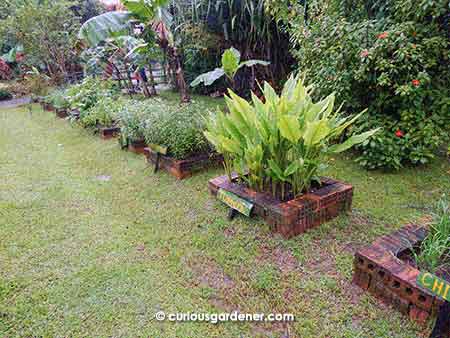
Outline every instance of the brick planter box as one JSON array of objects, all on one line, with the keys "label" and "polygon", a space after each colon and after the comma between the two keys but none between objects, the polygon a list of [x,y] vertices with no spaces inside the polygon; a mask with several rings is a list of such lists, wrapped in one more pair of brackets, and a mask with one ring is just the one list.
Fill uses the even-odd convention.
[{"label": "brick planter box", "polygon": [[54,108],[55,113],[57,117],[62,118],[67,118],[69,116],[68,112],[66,108]]},{"label": "brick planter box", "polygon": [[[223,157],[218,154],[202,154],[197,156],[182,160],[177,160],[169,156],[160,155],[159,164],[159,168],[165,170],[175,177],[179,179],[183,179],[192,176],[196,172],[207,168],[208,167],[219,164],[223,161]],[[157,153],[149,148],[145,148],[144,153],[147,159],[148,163],[156,164]]]},{"label": "brick planter box", "polygon": [[107,140],[115,137],[119,135],[120,133],[120,127],[103,127],[99,126],[98,129],[99,134],[102,139]]},{"label": "brick planter box", "polygon": [[80,111],[77,109],[71,109],[69,114],[73,119],[78,120],[80,117]]},{"label": "brick planter box", "polygon": [[49,103],[44,102],[42,103],[41,104],[41,105],[43,109],[43,110],[48,111],[54,111],[54,110],[53,106]]},{"label": "brick planter box", "polygon": [[137,154],[144,154],[145,150],[145,149],[147,146],[148,145],[144,142],[146,141],[129,141],[128,146],[128,150]]},{"label": "brick planter box", "polygon": [[242,198],[254,204],[253,214],[262,217],[268,224],[272,226],[273,230],[287,238],[293,237],[334,218],[340,214],[351,210],[353,191],[352,186],[329,178],[322,178],[322,186],[313,192],[302,195],[292,200],[286,202],[282,202],[275,198],[269,193],[262,193],[254,191],[240,184],[236,183],[237,176],[233,177],[231,183],[226,175],[209,180],[209,191],[215,196],[220,188],[233,193]]},{"label": "brick planter box", "polygon": [[442,301],[417,284],[416,279],[420,272],[405,259],[412,247],[417,247],[427,234],[427,229],[423,226],[410,224],[389,235],[381,237],[372,244],[361,249],[355,254],[353,282],[370,293],[393,306],[416,322],[423,323],[431,316],[435,314],[442,302]]}]

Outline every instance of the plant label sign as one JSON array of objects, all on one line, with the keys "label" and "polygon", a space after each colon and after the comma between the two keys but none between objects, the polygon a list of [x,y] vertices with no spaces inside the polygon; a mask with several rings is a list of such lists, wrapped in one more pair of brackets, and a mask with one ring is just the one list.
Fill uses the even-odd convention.
[{"label": "plant label sign", "polygon": [[150,144],[147,146],[155,152],[164,155],[166,155],[168,150],[168,147],[161,146],[161,145],[154,144]]},{"label": "plant label sign", "polygon": [[153,144],[149,144],[148,147],[153,151],[156,153],[156,157],[154,173],[155,173],[159,170],[160,156],[162,155],[166,155],[168,150],[168,147],[160,146],[162,145]]},{"label": "plant label sign", "polygon": [[440,297],[450,303],[450,283],[428,272],[421,272],[417,278],[417,283],[421,286],[428,290],[435,295]]},{"label": "plant label sign", "polygon": [[217,196],[218,199],[223,202],[227,205],[232,209],[235,210],[248,217],[250,217],[254,204],[230,192],[223,189],[219,189]]}]

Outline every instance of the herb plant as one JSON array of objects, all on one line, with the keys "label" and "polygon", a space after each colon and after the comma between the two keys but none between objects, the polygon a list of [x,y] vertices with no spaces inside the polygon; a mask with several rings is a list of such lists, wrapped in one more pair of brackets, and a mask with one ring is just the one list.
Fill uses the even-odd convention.
[{"label": "herb plant", "polygon": [[145,122],[145,137],[147,144],[156,144],[168,147],[168,155],[178,159],[185,159],[195,155],[209,153],[211,148],[203,133],[204,129],[204,118],[200,113],[205,111],[204,107],[194,104],[169,107],[161,102],[160,108],[156,114],[153,108],[154,113],[150,115]]},{"label": "herb plant", "polygon": [[129,102],[125,99],[120,97],[105,96],[107,97],[100,98],[94,106],[80,116],[80,123],[85,127],[95,127],[99,125],[106,127],[112,127],[117,120],[119,111],[124,108],[122,107]]},{"label": "herb plant", "polygon": [[98,102],[101,97],[110,96],[116,93],[113,85],[112,81],[106,81],[99,78],[90,77],[86,77],[81,83],[74,85],[70,87],[66,90],[65,95],[72,109],[78,109],[81,115],[88,111],[92,107]]},{"label": "herb plant", "polygon": [[118,115],[119,124],[121,128],[121,135],[123,139],[134,142],[139,142],[144,141],[144,127],[146,119],[149,113],[148,106],[146,101],[131,100],[119,110]]}]

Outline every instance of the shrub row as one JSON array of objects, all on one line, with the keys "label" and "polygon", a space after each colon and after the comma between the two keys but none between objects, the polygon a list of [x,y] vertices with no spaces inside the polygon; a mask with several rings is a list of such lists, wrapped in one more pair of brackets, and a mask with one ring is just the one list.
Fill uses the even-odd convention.
[{"label": "shrub row", "polygon": [[203,135],[204,127],[204,114],[208,114],[208,108],[202,103],[195,101],[187,105],[170,102],[157,97],[143,100],[126,98],[120,95],[111,82],[89,77],[82,82],[64,89],[57,89],[45,98],[46,102],[51,104],[56,108],[75,109],[79,111],[78,123],[87,128],[91,127],[120,125],[122,137],[135,142],[142,141],[167,147],[170,155],[177,159],[184,159],[200,153],[207,153],[211,152],[210,144]]}]

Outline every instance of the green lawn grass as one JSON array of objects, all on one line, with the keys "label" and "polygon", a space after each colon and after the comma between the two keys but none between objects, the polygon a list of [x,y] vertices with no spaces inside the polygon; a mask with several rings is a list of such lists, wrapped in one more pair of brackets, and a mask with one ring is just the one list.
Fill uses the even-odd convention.
[{"label": "green lawn grass", "polygon": [[[407,168],[397,173],[367,172],[346,157],[334,159],[327,175],[353,183],[355,190],[353,213],[290,240],[274,235],[261,220],[238,217],[232,221],[227,220],[225,206],[210,197],[207,190],[207,180],[222,173],[221,169],[213,169],[181,182],[163,172],[154,174],[141,156],[120,150],[116,141],[104,141],[84,130],[35,107],[31,116],[26,108],[0,110],[0,337],[201,337],[279,337],[288,333],[290,337],[426,337],[430,330],[417,327],[402,315],[351,284],[353,252],[359,247],[427,213],[439,196],[450,189],[450,164],[441,158],[421,168]],[[290,324],[226,323],[221,324],[156,322],[153,315],[160,310],[171,312],[220,312],[236,310],[243,312],[284,312],[296,314],[296,321]],[[167,94],[168,99],[178,99],[175,95]],[[102,179],[101,175],[110,176],[110,181]],[[212,107],[220,101],[210,100]]]}]

